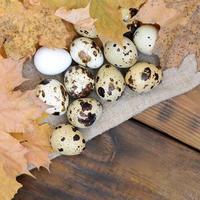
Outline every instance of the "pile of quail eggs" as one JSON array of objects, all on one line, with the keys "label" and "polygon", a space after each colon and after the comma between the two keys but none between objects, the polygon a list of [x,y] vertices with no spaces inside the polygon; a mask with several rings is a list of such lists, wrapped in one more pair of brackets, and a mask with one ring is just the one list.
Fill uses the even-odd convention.
[{"label": "pile of quail eggs", "polygon": [[[44,47],[38,49],[34,57],[34,65],[40,73],[47,75],[55,75],[63,73],[64,77],[62,83],[54,79],[45,79],[38,85],[36,91],[37,95],[43,102],[49,106],[46,112],[52,115],[66,115],[69,124],[61,124],[55,128],[50,139],[51,144],[54,150],[64,155],[76,155],[81,153],[85,148],[85,140],[83,135],[77,128],[83,129],[90,127],[98,121],[102,113],[103,107],[99,100],[88,97],[94,89],[99,99],[110,102],[117,101],[122,95],[127,85],[133,92],[140,93],[147,92],[160,84],[163,76],[161,68],[152,64],[144,62],[137,62],[138,58],[138,51],[144,54],[151,55],[157,38],[158,32],[157,28],[152,25],[141,25],[135,28],[133,35],[129,38],[124,35],[122,45],[111,41],[106,42],[101,49],[95,42],[98,38],[95,27],[88,29],[89,28],[75,26],[74,28],[80,36],[74,40],[71,44],[69,53],[66,49],[51,49]],[[123,19],[125,23],[130,20],[133,10],[129,9],[122,10]],[[121,71],[125,72],[125,77],[123,74]]]}]

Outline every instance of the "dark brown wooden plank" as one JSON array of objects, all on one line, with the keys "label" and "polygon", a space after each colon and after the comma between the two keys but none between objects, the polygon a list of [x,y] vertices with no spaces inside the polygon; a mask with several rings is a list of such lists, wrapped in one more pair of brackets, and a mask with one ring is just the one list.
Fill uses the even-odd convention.
[{"label": "dark brown wooden plank", "polygon": [[27,176],[21,176],[18,179],[24,186],[16,196],[14,200],[107,200],[196,200],[200,199],[200,154],[197,152],[167,137],[152,129],[146,127],[141,124],[132,121],[128,121],[120,126],[109,131],[109,132],[90,141],[86,150],[82,155],[75,157],[61,157],[54,160],[51,166],[51,175],[44,168],[41,171],[33,170],[33,174],[38,178],[36,180]]},{"label": "dark brown wooden plank", "polygon": [[190,145],[200,150],[200,87],[198,87],[192,91],[188,93],[161,103],[134,117],[136,119],[148,125],[166,133],[189,145]]}]

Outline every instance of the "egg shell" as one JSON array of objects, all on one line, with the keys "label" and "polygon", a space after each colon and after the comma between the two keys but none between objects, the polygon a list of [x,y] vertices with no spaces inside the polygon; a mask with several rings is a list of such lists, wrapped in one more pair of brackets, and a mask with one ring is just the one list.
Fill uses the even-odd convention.
[{"label": "egg shell", "polygon": [[99,68],[103,63],[104,62],[104,58],[101,50],[94,41],[88,38],[84,37],[80,37],[80,38],[75,39],[72,43],[70,47],[70,53],[72,57],[75,62],[81,65],[86,66],[93,69],[95,68]]},{"label": "egg shell", "polygon": [[64,81],[65,87],[69,95],[75,98],[80,98],[88,96],[92,91],[94,88],[94,76],[90,70],[84,66],[76,65],[77,66],[73,66],[68,69],[65,74]]},{"label": "egg shell", "polygon": [[61,153],[60,154],[72,156],[70,155],[77,155],[81,153],[85,148],[85,144],[86,142],[82,134],[78,129],[73,126],[69,124],[65,125],[63,124],[55,128],[50,139],[50,142],[54,151]]},{"label": "egg shell", "polygon": [[125,37],[123,37],[123,44],[122,46],[114,42],[108,42],[105,44],[104,51],[105,58],[106,58],[108,62],[117,67],[122,68],[128,68],[135,64],[137,60],[138,55],[137,50],[133,42],[129,39]]},{"label": "egg shell", "polygon": [[59,115],[66,113],[69,102],[69,97],[63,85],[59,81],[52,79],[45,79],[47,80],[43,80],[36,88],[36,96],[42,100],[45,104],[51,106],[46,111],[48,114]]},{"label": "egg shell", "polygon": [[161,69],[159,66],[155,66],[155,65],[143,62],[139,62],[129,69],[125,77],[126,84],[134,91],[140,93],[149,91],[161,83],[163,76],[163,74]]},{"label": "egg shell", "polygon": [[140,52],[148,55],[152,55],[153,50],[158,36],[158,32],[157,28],[151,25],[142,25],[135,31],[133,40],[137,48]]},{"label": "egg shell", "polygon": [[95,25],[91,26],[86,27],[88,26],[86,26],[74,25],[74,27],[77,33],[82,36],[84,37],[93,38],[97,38],[97,34]]},{"label": "egg shell", "polygon": [[38,49],[34,57],[34,64],[38,71],[43,74],[48,75],[54,75],[59,74],[66,70],[71,64],[72,63],[72,59],[70,55],[66,50],[57,48],[53,49],[45,47],[42,47]]},{"label": "egg shell", "polygon": [[105,64],[105,65],[101,67],[96,76],[96,85],[95,83],[96,91],[97,95],[102,99],[108,101],[115,101],[119,99],[122,95],[124,91],[125,87],[125,83],[124,78],[120,71],[110,64]]},{"label": "egg shell", "polygon": [[87,128],[91,126],[98,120],[102,113],[102,104],[95,99],[91,98],[81,98],[83,99],[78,99],[72,102],[69,106],[67,113],[68,121],[73,125],[76,127],[81,128]]}]

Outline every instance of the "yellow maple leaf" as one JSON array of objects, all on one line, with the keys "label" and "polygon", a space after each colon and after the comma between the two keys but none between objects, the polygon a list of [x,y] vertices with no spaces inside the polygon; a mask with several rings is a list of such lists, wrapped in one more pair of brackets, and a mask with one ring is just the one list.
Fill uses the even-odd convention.
[{"label": "yellow maple leaf", "polygon": [[[42,114],[44,112],[43,105],[35,96],[35,91],[30,91],[22,92],[15,89],[25,80],[22,76],[22,70],[24,59],[16,61],[10,58],[4,59],[0,59],[0,69],[2,73],[0,75],[0,102],[1,100],[0,110],[0,178],[5,177],[3,183],[0,183],[0,199],[6,200],[10,198],[10,200],[20,186],[16,181],[16,176],[23,174],[32,175],[26,168],[29,163],[33,164],[37,167],[43,166],[48,169],[50,161],[47,154],[52,150],[49,143],[49,136],[52,131],[48,124],[38,126],[42,119],[38,119]],[[19,132],[23,134],[12,134],[9,132]],[[2,192],[4,188],[7,192],[8,194]]]},{"label": "yellow maple leaf", "polygon": [[3,165],[0,161],[0,181],[1,179],[0,186],[0,199],[3,200],[11,200],[13,198],[15,194],[18,190],[18,189],[22,187],[22,185],[21,184],[17,182],[15,177],[11,177],[7,176],[7,175],[4,170],[3,167]]},{"label": "yellow maple leaf", "polygon": [[22,146],[24,146],[27,150],[27,154],[26,152],[25,157],[26,159],[28,164],[31,164],[38,168],[42,166],[49,170],[49,166],[50,162],[49,157],[49,153],[53,151],[52,150],[49,140],[50,136],[52,132],[52,129],[48,124],[38,125],[36,121],[35,124],[35,131],[32,133],[12,133],[12,136],[18,140]]},{"label": "yellow maple leaf", "polygon": [[44,111],[44,106],[35,95],[35,91],[27,91],[22,93],[21,91],[15,91],[14,89],[18,86],[25,80],[22,76],[22,69],[24,60],[16,61],[10,58],[8,59],[0,59],[0,69],[2,73],[0,75],[0,103],[1,101],[0,110],[0,132],[22,132],[22,133],[26,132],[30,132],[34,129],[34,125],[32,122],[41,116]]},{"label": "yellow maple leaf", "polygon": [[28,151],[27,149],[20,144],[18,140],[13,137],[9,134],[4,132],[0,132],[0,163],[2,163],[4,171],[7,173],[7,176],[14,177],[20,174],[30,174],[27,169],[27,160],[25,159],[25,155]]},{"label": "yellow maple leaf", "polygon": [[[129,8],[129,7],[136,8],[136,9],[140,7],[145,1],[146,0],[124,0],[126,1],[120,0],[100,0],[102,1],[96,0],[91,0],[90,3],[91,1],[90,13],[92,18],[97,19],[95,23],[98,35],[102,38],[102,37],[112,41],[121,42],[123,37],[123,35],[127,30],[127,26],[123,23],[120,10],[120,7]],[[52,1],[44,0],[41,2],[48,4],[55,7],[55,8],[59,6],[60,5],[64,6],[66,10],[74,9],[76,8],[85,7],[89,1],[70,0]]]}]

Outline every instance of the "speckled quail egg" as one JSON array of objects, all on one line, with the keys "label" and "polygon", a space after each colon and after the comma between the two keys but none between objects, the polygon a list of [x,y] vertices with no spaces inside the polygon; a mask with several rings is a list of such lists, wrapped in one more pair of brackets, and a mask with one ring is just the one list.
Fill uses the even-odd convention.
[{"label": "speckled quail egg", "polygon": [[119,99],[122,95],[125,88],[125,83],[124,78],[120,71],[110,64],[106,64],[102,67],[101,67],[96,76],[96,85],[95,83],[96,91],[97,95],[102,99],[108,101],[115,101]]},{"label": "speckled quail egg", "polygon": [[64,71],[71,65],[72,59],[70,55],[66,50],[57,48],[53,49],[45,47],[42,47],[38,49],[34,57],[34,64],[38,71],[46,75],[54,75],[62,73]]},{"label": "speckled quail egg", "polygon": [[72,102],[69,106],[67,113],[68,121],[73,125],[76,127],[81,128],[87,128],[91,126],[98,120],[102,113],[102,107],[101,103],[96,100],[92,98],[81,98],[83,99],[78,99]]},{"label": "speckled quail egg", "polygon": [[64,81],[65,86],[67,91],[69,95],[75,98],[80,98],[88,96],[94,88],[94,76],[92,72],[87,68],[83,66],[79,65],[75,66],[73,66],[68,69],[65,74]]},{"label": "speckled quail egg", "polygon": [[59,154],[68,155],[77,155],[81,153],[85,148],[86,141],[85,140],[82,134],[78,130],[78,129],[73,126],[69,124],[65,125],[63,124],[55,128],[50,139],[51,144],[54,151],[61,153]]},{"label": "speckled quail egg", "polygon": [[151,64],[144,62],[139,62],[129,69],[125,77],[126,84],[134,91],[139,92],[137,93],[147,92],[155,87],[161,83],[163,77],[163,73],[162,72],[161,67]]},{"label": "speckled quail egg", "polygon": [[81,65],[86,66],[90,68],[98,68],[103,64],[104,60],[103,54],[101,50],[94,41],[88,38],[84,37],[80,37],[80,38],[75,39],[72,43],[70,47],[70,53],[72,57],[75,62]]},{"label": "speckled quail egg", "polygon": [[120,45],[114,42],[107,42],[105,45],[104,50],[105,58],[106,58],[108,62],[117,67],[122,68],[128,68],[135,64],[137,60],[138,54],[137,55],[137,50],[133,42],[129,39],[125,37],[123,39],[123,46]]},{"label": "speckled quail egg", "polygon": [[52,79],[45,79],[47,80],[44,80],[37,86],[36,91],[36,96],[41,99],[44,103],[50,106],[46,111],[48,114],[59,115],[66,113],[69,102],[69,97],[63,85],[59,81]]},{"label": "speckled quail egg", "polygon": [[122,16],[122,20],[125,22],[127,22],[133,18],[133,16],[135,16],[137,14],[138,10],[134,8],[122,8],[120,9]]},{"label": "speckled quail egg", "polygon": [[153,47],[154,49],[155,43],[156,41],[158,36],[158,32],[157,28],[152,25],[142,25],[135,31],[133,40],[137,48],[140,52],[148,55],[152,55]]},{"label": "speckled quail egg", "polygon": [[95,25],[91,26],[91,27],[89,26],[83,27],[79,25],[74,25],[74,27],[77,33],[78,33],[82,36],[90,38],[97,38],[97,34]]}]

